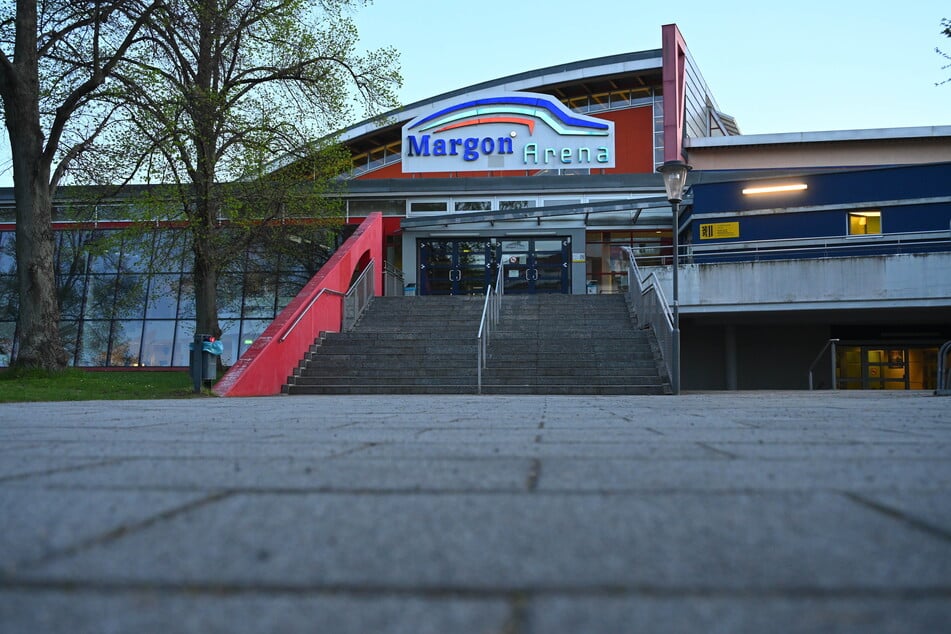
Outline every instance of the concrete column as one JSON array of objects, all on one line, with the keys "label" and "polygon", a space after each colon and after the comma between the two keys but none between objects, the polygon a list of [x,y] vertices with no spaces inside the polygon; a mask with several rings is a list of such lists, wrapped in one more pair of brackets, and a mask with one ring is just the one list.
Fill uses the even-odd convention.
[{"label": "concrete column", "polygon": [[734,391],[738,389],[738,376],[736,326],[731,324],[724,327],[724,371],[725,385],[726,389]]}]

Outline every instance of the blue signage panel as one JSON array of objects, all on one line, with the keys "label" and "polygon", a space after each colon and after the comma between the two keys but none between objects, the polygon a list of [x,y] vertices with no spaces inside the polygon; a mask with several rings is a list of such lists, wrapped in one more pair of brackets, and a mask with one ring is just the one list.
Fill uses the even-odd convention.
[{"label": "blue signage panel", "polygon": [[615,166],[615,139],[613,122],[574,113],[555,98],[537,93],[511,93],[475,99],[468,98],[412,120],[402,130],[402,172],[412,173],[474,171],[611,168]]}]

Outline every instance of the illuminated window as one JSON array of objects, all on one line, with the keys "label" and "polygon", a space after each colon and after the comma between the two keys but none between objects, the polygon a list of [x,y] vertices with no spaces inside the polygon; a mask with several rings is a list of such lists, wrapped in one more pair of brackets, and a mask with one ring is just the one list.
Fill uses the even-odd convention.
[{"label": "illuminated window", "polygon": [[866,212],[857,212],[849,213],[848,218],[848,231],[849,235],[881,234],[881,211],[868,211]]}]

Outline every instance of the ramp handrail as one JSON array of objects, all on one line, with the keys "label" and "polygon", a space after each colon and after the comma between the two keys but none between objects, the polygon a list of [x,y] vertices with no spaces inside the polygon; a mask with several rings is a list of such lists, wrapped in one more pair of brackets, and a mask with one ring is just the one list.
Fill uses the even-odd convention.
[{"label": "ramp handrail", "polygon": [[356,322],[366,309],[374,293],[374,278],[373,273],[375,269],[372,259],[358,278],[346,293],[327,288],[321,289],[300,312],[296,318],[287,328],[281,336],[278,341],[283,343],[316,303],[325,293],[342,298],[344,302],[344,312],[341,324],[341,331],[346,332],[353,328]]},{"label": "ramp handrail", "polygon": [[487,344],[492,330],[497,324],[499,320],[502,298],[504,294],[504,288],[503,277],[504,265],[500,263],[494,287],[490,284],[486,290],[486,296],[477,336],[477,393],[482,395],[482,370],[486,367],[487,359]]},{"label": "ramp handrail", "polygon": [[628,278],[628,295],[640,328],[650,328],[658,342],[668,377],[671,377],[672,346],[674,329],[672,311],[659,280],[653,272],[643,279],[637,264],[632,247],[623,247],[629,257]]},{"label": "ramp handrail", "polygon": [[951,363],[948,362],[951,360],[951,340],[941,346],[938,355],[937,377],[935,395],[944,396],[951,396]]},{"label": "ramp handrail", "polygon": [[808,388],[811,392],[814,389],[813,384],[813,371],[827,349],[831,347],[831,388],[833,391],[837,390],[837,369],[836,344],[841,340],[837,338],[831,338],[825,344],[809,368],[808,373]]}]

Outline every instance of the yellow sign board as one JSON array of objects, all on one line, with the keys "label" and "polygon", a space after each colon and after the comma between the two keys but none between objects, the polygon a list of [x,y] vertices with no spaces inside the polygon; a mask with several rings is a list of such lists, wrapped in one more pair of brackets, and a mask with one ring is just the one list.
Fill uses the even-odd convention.
[{"label": "yellow sign board", "polygon": [[700,240],[713,239],[736,238],[740,237],[739,222],[727,222],[723,223],[700,224]]}]

